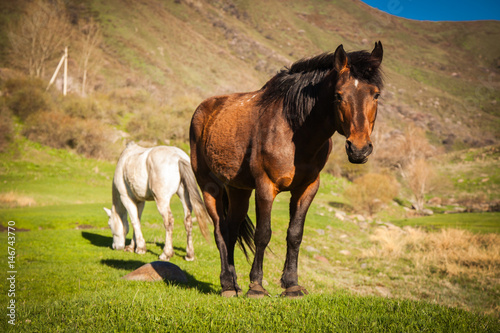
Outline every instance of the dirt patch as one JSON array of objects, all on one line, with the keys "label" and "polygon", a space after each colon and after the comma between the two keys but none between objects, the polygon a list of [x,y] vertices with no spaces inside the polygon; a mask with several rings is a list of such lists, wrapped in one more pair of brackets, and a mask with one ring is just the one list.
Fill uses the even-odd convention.
[{"label": "dirt patch", "polygon": [[85,224],[80,224],[76,226],[76,229],[79,230],[84,230],[97,228],[91,225]]},{"label": "dirt patch", "polygon": [[[13,227],[15,228],[14,232],[25,232],[30,231],[30,229],[26,229]],[[0,224],[0,232],[6,232],[8,231],[8,227],[4,226]]]}]

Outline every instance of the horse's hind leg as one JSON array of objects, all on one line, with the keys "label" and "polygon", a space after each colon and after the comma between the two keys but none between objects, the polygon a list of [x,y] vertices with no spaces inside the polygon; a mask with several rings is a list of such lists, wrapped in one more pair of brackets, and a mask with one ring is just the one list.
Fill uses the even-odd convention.
[{"label": "horse's hind leg", "polygon": [[224,215],[223,198],[224,188],[208,177],[208,180],[204,181],[205,179],[198,180],[203,193],[204,201],[208,212],[211,217],[214,224],[214,236],[216,244],[220,254],[221,266],[220,280],[222,289],[222,296],[227,297],[238,296],[241,292],[241,288],[237,285],[236,276],[233,263],[233,269],[230,268],[228,250],[227,238],[229,231]]},{"label": "horse's hind leg", "polygon": [[186,231],[187,243],[185,261],[193,261],[195,257],[194,256],[194,248],[192,236],[192,232],[193,226],[191,213],[192,211],[192,206],[190,201],[190,197],[188,191],[181,184],[177,193],[182,203],[184,211],[184,223]]},{"label": "horse's hind leg", "polygon": [[236,189],[231,187],[227,187],[228,201],[228,212],[226,218],[227,232],[226,241],[229,271],[232,276],[236,290],[240,289],[237,283],[237,276],[234,261],[234,252],[235,246],[239,233],[239,229],[247,214],[249,206],[249,201],[252,191],[248,190]]},{"label": "horse's hind leg", "polygon": [[174,218],[170,208],[170,196],[167,200],[165,196],[161,198],[156,197],[156,201],[157,207],[163,219],[164,224],[165,228],[165,245],[162,253],[159,257],[159,259],[165,261],[169,261],[174,254],[173,244],[172,240],[173,236]]}]

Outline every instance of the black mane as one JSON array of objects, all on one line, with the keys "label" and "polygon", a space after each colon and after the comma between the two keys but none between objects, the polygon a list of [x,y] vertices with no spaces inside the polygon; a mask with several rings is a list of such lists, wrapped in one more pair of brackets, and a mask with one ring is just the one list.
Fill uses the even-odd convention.
[{"label": "black mane", "polygon": [[[266,108],[277,102],[282,101],[283,111],[286,118],[292,129],[296,129],[302,125],[314,106],[316,102],[320,87],[320,83],[334,67],[334,53],[324,53],[314,57],[297,61],[289,68],[285,68],[278,73],[272,78],[262,87],[263,93],[259,102],[260,106]],[[370,56],[371,54],[365,51],[347,52],[349,70],[352,76],[356,79],[375,85],[381,90],[383,86],[383,78],[379,66],[380,64]]]}]

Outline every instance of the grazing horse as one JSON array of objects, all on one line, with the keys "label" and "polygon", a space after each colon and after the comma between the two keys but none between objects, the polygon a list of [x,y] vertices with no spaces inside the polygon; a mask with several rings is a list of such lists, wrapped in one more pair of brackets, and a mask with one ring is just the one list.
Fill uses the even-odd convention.
[{"label": "grazing horse", "polygon": [[[208,98],[199,105],[192,118],[190,130],[191,161],[198,183],[202,190],[207,209],[214,223],[215,240],[220,253],[221,267],[220,279],[223,296],[229,297],[241,294],[234,265],[234,249],[236,242],[248,245],[255,254],[250,273],[250,284],[247,297],[262,297],[269,294],[262,286],[263,274],[263,257],[271,236],[271,211],[273,202],[278,192],[291,191],[290,221],[287,233],[287,253],[281,280],[282,296],[300,297],[308,293],[299,283],[297,271],[299,248],[302,240],[306,213],[319,187],[319,175],[327,160],[332,148],[331,137],[336,131],[347,138],[345,146],[350,163],[365,163],[373,148],[370,138],[377,114],[377,102],[383,83],[380,67],[383,55],[382,43],[377,42],[372,52],[361,51],[346,53],[341,44],[334,52],[299,61],[281,71],[272,78],[258,91],[219,96]],[[255,188],[256,224],[255,229],[247,215],[250,195]]]},{"label": "grazing horse", "polygon": [[[210,223],[210,219],[199,193],[188,155],[180,149],[175,147],[161,146],[150,148],[144,148],[132,142],[128,144],[126,148],[122,153],[116,166],[112,188],[112,195],[113,205],[111,210],[104,208],[109,217],[108,223],[112,231],[113,237],[113,249],[121,250],[134,251],[139,254],[146,254],[146,244],[141,230],[140,219],[146,201],[155,200],[166,230],[166,237],[163,253],[159,256],[160,260],[169,260],[174,254],[172,239],[174,219],[170,207],[170,199],[176,192],[182,203],[185,217],[184,221],[187,237],[186,260],[190,261],[194,260],[194,250],[192,236],[192,222],[191,213],[194,209],[203,236],[208,240],[207,223]],[[127,213],[130,217],[133,228],[133,237],[130,245],[125,246],[126,235],[129,229]]]}]

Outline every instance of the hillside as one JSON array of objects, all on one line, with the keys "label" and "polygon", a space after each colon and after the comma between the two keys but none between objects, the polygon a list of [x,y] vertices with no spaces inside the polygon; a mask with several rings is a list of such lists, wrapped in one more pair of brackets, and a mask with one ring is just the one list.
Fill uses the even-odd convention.
[{"label": "hillside", "polygon": [[179,98],[186,98],[195,105],[204,98],[216,94],[257,89],[280,68],[298,59],[334,49],[341,43],[349,50],[371,49],[375,40],[382,40],[385,48],[384,66],[387,86],[380,115],[381,120],[392,127],[401,128],[403,123],[414,122],[424,127],[442,142],[468,146],[489,144],[498,139],[499,112],[497,107],[500,85],[498,61],[500,57],[500,44],[493,42],[500,37],[500,22],[438,23],[408,21],[387,15],[356,1],[317,2],[313,5],[306,1],[181,1],[128,3],[121,7],[118,2],[94,2],[90,5],[104,26],[106,47],[103,51],[106,59],[115,59],[103,77],[118,87],[134,82],[174,106]]},{"label": "hillside", "polygon": [[[412,122],[425,129],[433,144],[444,145],[449,149],[489,145],[498,142],[500,119],[499,103],[500,77],[500,21],[468,22],[417,22],[390,16],[355,0],[319,1],[225,1],[179,0],[161,1],[88,0],[66,2],[73,25],[93,17],[99,24],[103,37],[98,49],[94,54],[95,70],[89,77],[90,92],[113,95],[122,100],[138,95],[147,100],[152,99],[173,113],[180,114],[177,126],[187,126],[191,112],[204,98],[217,94],[258,89],[279,69],[301,58],[332,50],[342,43],[347,50],[372,49],[374,41],[381,40],[385,49],[383,65],[386,77],[386,88],[382,96],[378,125],[383,141],[390,140],[390,129],[402,129]],[[71,61],[71,50],[79,51],[78,37],[70,41],[70,92],[80,91],[81,73],[76,60]],[[111,122],[124,129],[133,115],[145,113],[143,105],[131,105]],[[2,2],[2,16],[7,19],[4,27],[20,18],[22,7]],[[9,67],[8,56],[3,51],[0,67]],[[9,45],[4,28],[0,43]],[[47,68],[55,68],[59,59],[55,57]],[[45,79],[50,79],[53,70],[46,70]]]}]

